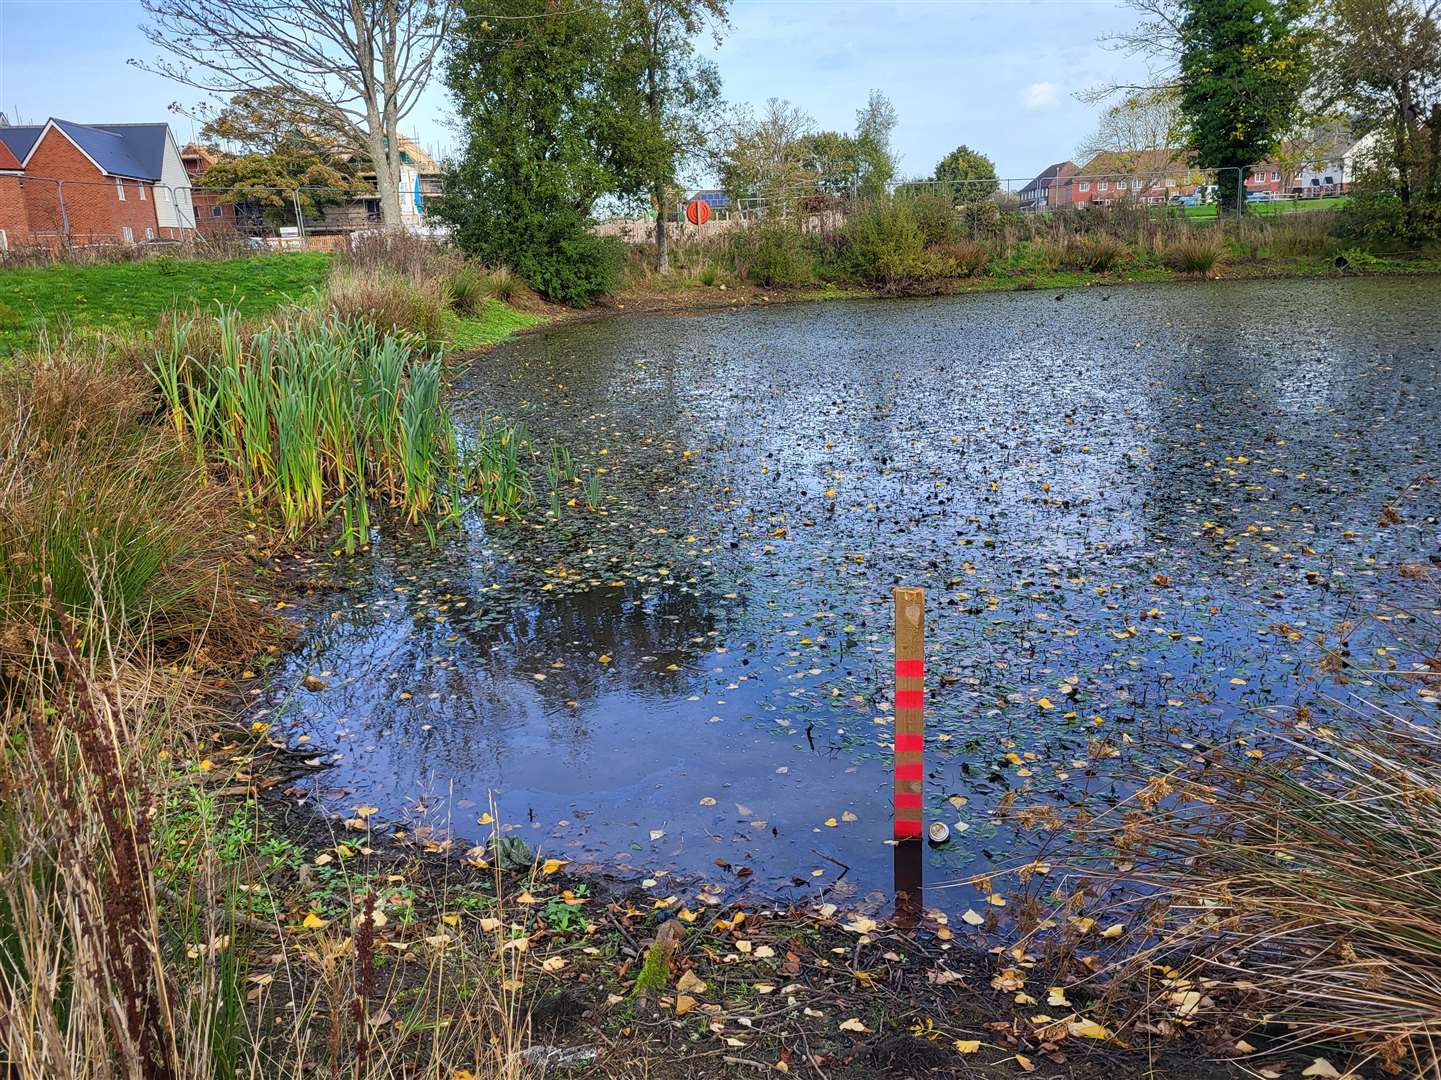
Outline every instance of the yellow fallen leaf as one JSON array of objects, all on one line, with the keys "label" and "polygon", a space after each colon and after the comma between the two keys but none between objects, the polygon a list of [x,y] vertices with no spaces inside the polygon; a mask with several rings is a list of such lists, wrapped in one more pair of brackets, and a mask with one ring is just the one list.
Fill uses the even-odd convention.
[{"label": "yellow fallen leaf", "polygon": [[858,1018],[851,1018],[840,1023],[839,1030],[860,1033],[870,1033],[870,1029]]},{"label": "yellow fallen leaf", "polygon": [[1037,701],[1037,705],[1042,709],[1051,709],[1055,707],[1048,697],[1042,697]]},{"label": "yellow fallen leaf", "polygon": [[322,929],[328,925],[328,921],[320,917],[313,912],[308,912],[301,925],[306,929],[313,930]]},{"label": "yellow fallen leaf", "polygon": [[659,840],[665,836],[665,830],[651,830],[649,833],[650,840],[653,842]]},{"label": "yellow fallen leaf", "polygon": [[954,1048],[961,1054],[971,1054],[976,1052],[980,1049],[981,1043],[980,1039],[970,1040],[956,1039],[953,1044]]},{"label": "yellow fallen leaf", "polygon": [[1315,1058],[1313,1063],[1302,1071],[1302,1076],[1308,1077],[1337,1078],[1342,1076],[1326,1058]]},{"label": "yellow fallen leaf", "polygon": [[489,812],[483,812],[477,820],[477,823],[481,825],[487,825],[492,824],[495,820]]},{"label": "yellow fallen leaf", "polygon": [[1113,924],[1102,931],[1100,936],[1105,939],[1112,939],[1120,937],[1124,931],[1123,924]]},{"label": "yellow fallen leaf", "polygon": [[550,973],[555,973],[564,969],[566,965],[566,961],[560,957],[549,957],[543,961],[541,966],[543,971]]},{"label": "yellow fallen leaf", "polygon": [[825,819],[824,824],[828,827],[834,828],[838,826],[838,820],[834,817]]},{"label": "yellow fallen leaf", "polygon": [[972,926],[981,926],[985,921],[984,917],[980,915],[971,909],[968,909],[962,916],[963,921]]},{"label": "yellow fallen leaf", "polygon": [[552,875],[564,866],[567,865],[567,861],[554,858],[549,858],[544,861],[542,868],[542,874],[546,876]]},{"label": "yellow fallen leaf", "polygon": [[478,925],[482,932],[490,933],[499,930],[502,924],[500,919],[491,917],[483,917],[478,920]]},{"label": "yellow fallen leaf", "polygon": [[851,921],[845,924],[843,928],[848,931],[859,934],[871,933],[877,929],[878,925],[875,920],[865,916],[852,916]]},{"label": "yellow fallen leaf", "polygon": [[841,820],[848,823],[855,822],[859,820],[857,815],[847,810],[842,813]]},{"label": "yellow fallen leaf", "polygon": [[1047,1002],[1047,1006],[1058,1007],[1068,1007],[1070,1004],[1065,995],[1064,989],[1060,987],[1050,987],[1048,991]]},{"label": "yellow fallen leaf", "polygon": [[701,994],[705,992],[707,984],[691,970],[687,970],[682,973],[677,982],[677,990],[684,993]]},{"label": "yellow fallen leaf", "polygon": [[676,1016],[684,1016],[693,1010],[697,1004],[697,999],[690,995],[686,994],[679,994],[676,999],[674,1011]]},{"label": "yellow fallen leaf", "polygon": [[1073,1036],[1101,1040],[1107,1039],[1111,1036],[1106,1028],[1092,1020],[1083,1018],[1068,1024],[1068,1031]]}]

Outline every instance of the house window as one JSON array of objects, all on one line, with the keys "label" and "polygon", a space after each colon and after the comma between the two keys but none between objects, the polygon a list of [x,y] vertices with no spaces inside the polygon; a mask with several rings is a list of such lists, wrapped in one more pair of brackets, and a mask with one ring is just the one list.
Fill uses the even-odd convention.
[{"label": "house window", "polygon": [[1079,190],[1083,192],[1089,192],[1090,188],[1090,184],[1089,181],[1080,181],[1079,184]]},{"label": "house window", "polygon": [[1175,178],[1167,177],[1164,182],[1164,186],[1169,189],[1177,186]]},{"label": "house window", "polygon": [[1333,176],[1327,175],[1324,179],[1325,184],[1332,185],[1334,182]]},{"label": "house window", "polygon": [[1100,192],[1105,192],[1109,190],[1109,181],[1105,180],[1100,180],[1098,187]]},{"label": "house window", "polygon": [[134,237],[132,228],[127,225],[122,227],[122,238],[125,243],[130,244],[134,244]]},{"label": "house window", "polygon": [[8,251],[8,238],[5,230],[0,228],[0,251]]},{"label": "house window", "polygon": [[1279,182],[1281,178],[1279,170],[1273,170],[1271,173],[1271,182]]},{"label": "house window", "polygon": [[171,194],[169,188],[161,188],[161,190],[164,200],[167,204],[171,202]]},{"label": "house window", "polygon": [[1130,182],[1131,191],[1137,191],[1141,190],[1141,182],[1139,178],[1132,178]]},{"label": "house window", "polygon": [[115,180],[118,201],[122,202],[126,201],[126,196],[123,182],[118,176]]},{"label": "house window", "polygon": [[154,231],[152,227],[146,227],[145,232],[145,237],[147,241],[154,239]]},{"label": "house window", "polygon": [[214,204],[211,208],[212,217],[217,218],[221,217],[223,212],[220,204]]}]

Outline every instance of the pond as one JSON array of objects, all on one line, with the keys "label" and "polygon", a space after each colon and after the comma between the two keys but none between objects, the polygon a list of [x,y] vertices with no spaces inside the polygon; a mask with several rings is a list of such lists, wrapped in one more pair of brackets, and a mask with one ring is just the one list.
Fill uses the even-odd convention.
[{"label": "pond", "polygon": [[[311,783],[318,802],[344,817],[363,804],[389,820],[419,819],[468,843],[487,837],[491,812],[535,848],[670,894],[798,900],[883,897],[891,890],[892,587],[927,590],[927,818],[950,824],[952,841],[924,852],[928,884],[985,872],[1065,837],[996,823],[1001,801],[1031,807],[1042,825],[1082,800],[1111,800],[1180,740],[1211,741],[1274,724],[1316,689],[1304,645],[1294,640],[1390,605],[1435,607],[1397,568],[1441,555],[1441,281],[1344,279],[1025,292],[941,299],[780,305],[696,316],[634,316],[571,325],[520,339],[477,361],[453,395],[462,426],[523,416],[536,440],[569,446],[583,475],[599,477],[600,506],[588,510],[582,485],[566,486],[556,520],[540,464],[535,506],[523,521],[470,521],[434,548],[406,529],[382,529],[368,555],[297,559],[297,569],[327,586],[303,607],[306,632],[257,693],[256,712],[329,763]],[[978,902],[963,886],[925,897],[951,909]],[[327,682],[318,694],[297,689],[306,673]]]}]

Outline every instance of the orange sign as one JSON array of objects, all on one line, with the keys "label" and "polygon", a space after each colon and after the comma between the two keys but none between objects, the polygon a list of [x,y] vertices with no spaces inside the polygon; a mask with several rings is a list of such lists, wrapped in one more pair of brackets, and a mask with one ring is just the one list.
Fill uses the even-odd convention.
[{"label": "orange sign", "polygon": [[711,205],[699,198],[690,200],[686,208],[686,217],[689,222],[697,226],[703,225],[709,221],[712,215]]}]

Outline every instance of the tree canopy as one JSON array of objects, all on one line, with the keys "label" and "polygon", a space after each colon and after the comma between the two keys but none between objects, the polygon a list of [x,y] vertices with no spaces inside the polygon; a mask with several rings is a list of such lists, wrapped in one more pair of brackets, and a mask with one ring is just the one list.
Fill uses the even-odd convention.
[{"label": "tree canopy", "polygon": [[954,149],[938,162],[933,172],[933,180],[943,183],[955,202],[973,202],[983,200],[996,192],[999,188],[995,165],[991,159],[963,144]]}]

